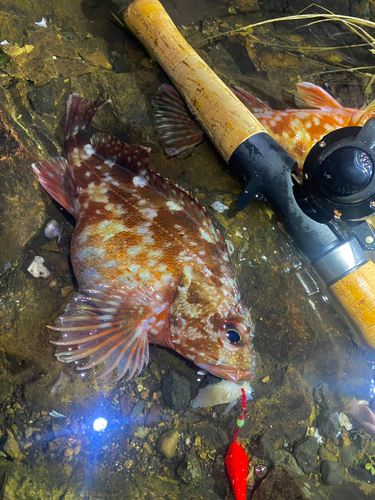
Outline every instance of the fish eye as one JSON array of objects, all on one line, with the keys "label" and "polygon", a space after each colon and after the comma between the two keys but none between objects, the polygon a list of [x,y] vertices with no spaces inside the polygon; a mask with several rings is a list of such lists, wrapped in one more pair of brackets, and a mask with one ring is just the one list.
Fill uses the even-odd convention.
[{"label": "fish eye", "polygon": [[234,325],[228,324],[230,325],[226,325],[226,332],[227,338],[232,344],[236,344],[242,341],[242,336],[239,331],[238,331]]},{"label": "fish eye", "polygon": [[222,323],[219,330],[220,334],[221,341],[227,348],[231,350],[235,350],[242,346],[243,346],[247,330],[246,329],[246,325],[243,323],[242,318],[238,318],[238,322],[236,317],[231,317]]}]

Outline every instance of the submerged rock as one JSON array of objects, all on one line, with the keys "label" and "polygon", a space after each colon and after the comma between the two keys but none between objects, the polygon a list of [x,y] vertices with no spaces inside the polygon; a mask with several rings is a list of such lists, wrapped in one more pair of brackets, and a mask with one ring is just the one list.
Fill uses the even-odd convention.
[{"label": "submerged rock", "polygon": [[200,465],[198,460],[196,456],[191,454],[187,454],[183,459],[177,466],[177,474],[181,480],[188,484],[200,482],[202,479],[202,473]]},{"label": "submerged rock", "polygon": [[343,483],[345,469],[344,465],[341,463],[328,461],[326,460],[321,463],[321,470],[322,478],[325,483],[329,485],[335,485]]},{"label": "submerged rock", "polygon": [[188,379],[183,375],[179,373],[175,372],[169,372],[163,377],[162,388],[162,394],[165,404],[172,409],[179,410],[188,406],[190,401],[190,383]]},{"label": "submerged rock", "polygon": [[297,460],[298,464],[306,474],[310,474],[315,471],[317,461],[317,457],[319,445],[316,439],[312,437],[306,437],[294,445],[293,453]]},{"label": "submerged rock", "polygon": [[173,457],[176,451],[179,437],[179,433],[177,429],[171,429],[163,434],[159,437],[156,443],[156,447],[157,451],[165,457],[169,459]]}]

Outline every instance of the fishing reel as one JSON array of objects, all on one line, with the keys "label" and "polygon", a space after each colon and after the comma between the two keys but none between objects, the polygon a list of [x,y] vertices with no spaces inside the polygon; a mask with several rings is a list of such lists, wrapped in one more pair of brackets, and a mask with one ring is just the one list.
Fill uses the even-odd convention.
[{"label": "fishing reel", "polygon": [[363,127],[347,127],[336,130],[326,135],[311,149],[304,163],[302,180],[295,177],[295,197],[301,209],[310,217],[318,222],[331,225],[335,232],[341,235],[347,235],[348,229],[352,231],[363,248],[367,250],[375,250],[375,235],[366,219],[375,215],[375,118],[368,121]]}]

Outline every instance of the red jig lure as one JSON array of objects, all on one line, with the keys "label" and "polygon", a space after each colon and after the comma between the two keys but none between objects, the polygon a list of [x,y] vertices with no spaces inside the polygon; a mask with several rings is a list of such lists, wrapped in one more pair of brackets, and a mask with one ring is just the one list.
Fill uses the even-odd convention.
[{"label": "red jig lure", "polygon": [[237,441],[238,432],[240,427],[244,426],[244,420],[246,413],[246,395],[244,389],[241,389],[242,393],[242,414],[237,421],[237,427],[231,444],[225,458],[225,463],[230,481],[234,494],[236,500],[246,500],[247,478],[249,458],[241,445]]}]

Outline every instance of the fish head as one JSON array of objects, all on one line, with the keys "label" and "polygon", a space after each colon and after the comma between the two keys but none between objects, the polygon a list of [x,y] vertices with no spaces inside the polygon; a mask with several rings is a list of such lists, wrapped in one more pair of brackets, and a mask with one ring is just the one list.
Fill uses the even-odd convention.
[{"label": "fish head", "polygon": [[249,310],[242,303],[236,290],[228,290],[211,282],[209,286],[203,282],[191,282],[187,288],[180,289],[171,308],[170,323],[170,345],[178,352],[201,368],[219,377],[233,381],[237,383],[244,380],[252,380],[255,376],[256,357],[252,342],[254,326]]}]

